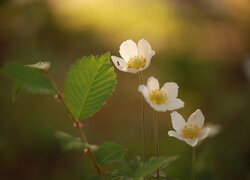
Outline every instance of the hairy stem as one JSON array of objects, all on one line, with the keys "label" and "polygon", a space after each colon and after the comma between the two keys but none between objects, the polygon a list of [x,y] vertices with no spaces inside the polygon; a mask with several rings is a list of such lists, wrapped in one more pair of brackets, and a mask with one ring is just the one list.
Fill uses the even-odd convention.
[{"label": "hairy stem", "polygon": [[[160,157],[159,156],[159,146],[158,135],[157,120],[157,113],[155,109],[153,113],[154,127],[154,132],[155,144],[155,148],[156,158]],[[159,169],[157,169],[157,180],[159,180],[160,176],[159,173]]]},{"label": "hairy stem", "polygon": [[[46,71],[46,73],[50,81],[55,89],[58,96],[58,99],[62,102],[70,117],[74,122],[74,126],[76,127],[80,134],[82,139],[83,139],[84,143],[89,144],[86,136],[83,130],[82,131],[82,126],[81,122],[80,122],[76,120],[66,104],[64,99],[64,95],[59,89],[55,81],[49,71]],[[88,149],[89,154],[91,158],[93,164],[99,176],[101,176],[101,170],[96,161],[94,157],[94,155],[92,149]]]},{"label": "hairy stem", "polygon": [[191,174],[191,180],[194,180],[195,176],[195,147],[193,147],[192,150],[192,161]]}]

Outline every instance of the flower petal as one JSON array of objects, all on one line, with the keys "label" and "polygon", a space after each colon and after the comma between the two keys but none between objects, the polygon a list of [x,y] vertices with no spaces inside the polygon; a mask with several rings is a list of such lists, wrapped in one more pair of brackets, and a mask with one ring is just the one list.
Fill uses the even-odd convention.
[{"label": "flower petal", "polygon": [[130,58],[132,58],[136,56],[137,56],[137,46],[135,42],[131,40],[126,40],[128,41],[123,42],[120,47],[120,50],[119,51],[121,56],[124,60],[128,62]]},{"label": "flower petal", "polygon": [[185,141],[186,143],[193,147],[197,145],[198,141],[198,138],[186,138]]},{"label": "flower petal", "polygon": [[138,91],[141,92],[145,99],[148,99],[149,97],[149,91],[148,87],[144,85],[140,85],[138,88]]},{"label": "flower petal", "polygon": [[134,73],[138,73],[140,71],[138,69],[128,68],[127,67],[127,72]]},{"label": "flower petal", "polygon": [[115,56],[111,56],[111,59],[116,67],[117,68],[122,71],[128,72],[127,71],[127,63],[121,58]]},{"label": "flower petal", "polygon": [[159,83],[157,79],[153,77],[149,77],[151,78],[148,78],[147,85],[150,91],[150,92],[155,90],[158,89],[159,89]]},{"label": "flower petal", "polygon": [[148,58],[146,58],[146,60],[145,67],[143,69],[143,70],[147,68],[150,64],[151,62],[151,58],[155,55],[155,51],[151,51],[150,56],[149,54]]},{"label": "flower petal", "polygon": [[182,134],[180,134],[175,131],[172,131],[172,130],[168,132],[168,134],[170,137],[174,137],[180,140],[185,141],[185,139]]},{"label": "flower petal", "polygon": [[209,132],[209,136],[213,137],[214,136],[218,134],[221,130],[221,126],[219,124],[215,124],[210,123],[206,124],[202,127],[204,127],[205,126],[209,128],[210,128],[211,131]]},{"label": "flower petal", "polygon": [[152,49],[151,48],[150,44],[144,39],[140,39],[142,40],[139,40],[138,45],[138,56],[142,56],[147,59],[151,54]]},{"label": "flower petal", "polygon": [[176,98],[178,94],[178,88],[179,88],[177,84],[173,82],[167,82],[169,83],[165,83],[161,89],[164,91],[165,91],[166,94],[168,98]]},{"label": "flower petal", "polygon": [[208,136],[210,135],[210,133],[211,129],[209,128],[204,128],[202,129],[201,129],[197,137],[199,140],[203,140],[204,139]]},{"label": "flower petal", "polygon": [[166,108],[164,104],[157,104],[154,102],[152,100],[150,96],[150,92],[148,87],[144,85],[140,85],[138,89],[140,93],[141,92],[142,93],[145,99],[150,106],[157,111],[162,111],[162,112],[166,111]]},{"label": "flower petal", "polygon": [[158,105],[153,102],[150,97],[150,93],[148,87],[144,85],[140,85],[138,89],[139,91],[140,92],[141,92],[147,102],[151,107],[157,111],[165,111],[161,105]]},{"label": "flower petal", "polygon": [[194,113],[192,113],[188,119],[187,124],[190,124],[197,125],[198,128],[202,128],[204,123],[205,119],[201,111],[199,110],[201,109],[197,109]]},{"label": "flower petal", "polygon": [[159,104],[159,105],[154,103],[150,98],[150,96],[148,101],[147,101],[150,105],[151,107],[157,111],[164,112],[167,110],[166,106],[163,104]]},{"label": "flower petal", "polygon": [[170,111],[175,110],[181,108],[185,107],[184,106],[184,102],[180,99],[176,98],[170,98],[172,99],[167,99],[165,105],[167,109],[168,110]]},{"label": "flower petal", "polygon": [[177,112],[175,111],[171,113],[171,119],[173,128],[177,131],[175,132],[182,133],[183,130],[185,125],[186,125],[186,122],[182,116]]}]

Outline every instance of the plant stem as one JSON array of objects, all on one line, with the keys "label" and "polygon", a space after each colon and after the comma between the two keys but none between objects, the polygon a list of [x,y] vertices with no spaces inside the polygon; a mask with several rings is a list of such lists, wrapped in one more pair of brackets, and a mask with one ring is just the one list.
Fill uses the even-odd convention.
[{"label": "plant stem", "polygon": [[[142,105],[142,119],[141,124],[142,134],[141,136],[142,140],[141,138],[142,144],[142,165],[144,165],[146,160],[146,136],[145,138],[146,134],[146,132],[145,128],[146,130],[145,123],[146,125],[145,120],[145,104],[144,106],[145,102],[143,95],[142,97],[142,101],[141,99]],[[142,72],[140,70],[138,74],[139,76],[139,80],[141,85],[143,85],[144,84]],[[143,177],[144,180],[147,178]]]},{"label": "plant stem", "polygon": [[[145,103],[143,95],[142,98],[142,118],[141,125],[142,133],[141,137],[142,139],[141,138],[142,144],[142,162],[144,166],[145,160],[146,162],[146,158],[145,151],[146,147],[145,134],[146,136],[145,127],[145,114],[144,105]],[[143,85],[144,84],[143,80],[143,76],[141,71],[139,71],[139,80],[141,85]]]},{"label": "plant stem", "polygon": [[193,147],[192,150],[192,161],[191,174],[191,180],[194,180],[195,174],[195,147]]},{"label": "plant stem", "polygon": [[[89,143],[85,134],[83,130],[82,129],[82,123],[75,119],[73,115],[66,104],[64,99],[64,95],[59,89],[55,81],[49,71],[46,71],[46,73],[49,79],[52,84],[52,85],[55,89],[59,99],[63,104],[67,111],[70,117],[74,122],[74,127],[75,125],[80,134],[85,144],[89,144]],[[91,158],[93,164],[99,176],[101,176],[101,170],[96,161],[94,157],[94,155],[92,149],[88,149],[89,154]]]},{"label": "plant stem", "polygon": [[[160,157],[159,156],[159,148],[158,135],[157,120],[157,113],[155,109],[153,113],[154,127],[154,132],[155,142],[155,146],[156,158]],[[159,173],[159,169],[157,169],[157,180],[159,180],[159,176],[160,178]]]}]

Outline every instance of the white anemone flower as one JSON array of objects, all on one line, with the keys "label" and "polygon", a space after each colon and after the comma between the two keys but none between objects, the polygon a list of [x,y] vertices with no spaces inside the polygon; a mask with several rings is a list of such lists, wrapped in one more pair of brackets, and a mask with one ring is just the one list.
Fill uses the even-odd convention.
[{"label": "white anemone flower", "polygon": [[157,79],[153,77],[149,77],[147,82],[147,86],[143,85],[140,85],[138,89],[143,95],[146,100],[150,105],[151,107],[157,111],[164,111],[168,110],[170,111],[178,109],[184,107],[184,102],[180,99],[177,98],[178,92],[178,86],[176,83],[172,82],[165,83],[161,89],[159,87],[159,83]]},{"label": "white anemone flower", "polygon": [[130,40],[128,40],[122,43],[119,51],[122,58],[114,56],[110,56],[115,66],[120,70],[125,72],[136,73],[145,69],[150,65],[151,59],[155,54],[155,51],[152,50],[150,45],[146,40],[142,39],[138,41],[138,47],[137,45],[134,41]]},{"label": "white anemone flower", "polygon": [[175,131],[169,131],[168,134],[170,136],[176,137],[178,139],[184,141],[188,144],[193,147],[197,145],[199,141],[203,140],[204,139],[208,136],[210,135],[211,128],[205,128],[203,127],[205,119],[202,113],[198,108],[197,110],[189,116],[187,123],[184,119],[178,112],[175,112],[171,113],[171,115],[172,125]]}]

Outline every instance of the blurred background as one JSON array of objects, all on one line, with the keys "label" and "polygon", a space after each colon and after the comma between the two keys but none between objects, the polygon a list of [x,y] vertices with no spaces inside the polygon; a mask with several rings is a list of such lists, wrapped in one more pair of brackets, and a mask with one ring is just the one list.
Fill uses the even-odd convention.
[{"label": "blurred background", "polygon": [[[84,55],[101,54],[110,51],[112,55],[118,56],[119,45],[125,40],[131,39],[137,42],[142,38],[148,40],[156,54],[152,59],[151,66],[144,72],[144,82],[152,75],[160,80],[161,85],[170,80],[179,83],[179,96],[185,103],[185,108],[178,111],[186,118],[199,107],[204,114],[207,122],[221,125],[221,130],[218,135],[207,139],[197,148],[197,168],[196,179],[208,180],[235,179],[250,179],[250,143],[249,139],[250,115],[250,0],[155,0],[14,0],[0,0],[0,66],[9,61],[16,61],[26,65],[40,61],[48,61],[52,63],[51,72],[62,90],[67,71],[71,64]],[[84,156],[79,152],[63,152],[54,136],[54,130],[61,130],[79,136],[62,105],[54,100],[53,96],[32,95],[21,92],[15,103],[11,103],[11,95],[12,81],[1,75],[0,92],[0,180],[42,180],[47,179],[76,180],[85,179],[88,174],[95,172],[90,160],[89,156]],[[111,140],[128,148],[126,159],[132,159],[141,152],[140,134],[140,110],[141,96],[137,90],[139,81],[137,75],[121,72],[116,70],[118,83],[115,91],[107,101],[106,105],[92,117],[83,121],[85,130],[90,142],[97,145]],[[161,156],[178,155],[179,159],[172,163],[167,170],[167,176],[183,180],[188,179],[191,165],[191,148],[183,142],[168,136],[167,132],[172,129],[169,112],[158,114],[160,145],[160,152]],[[147,157],[154,155],[154,148],[152,118],[152,109],[146,104],[147,136]]]}]

